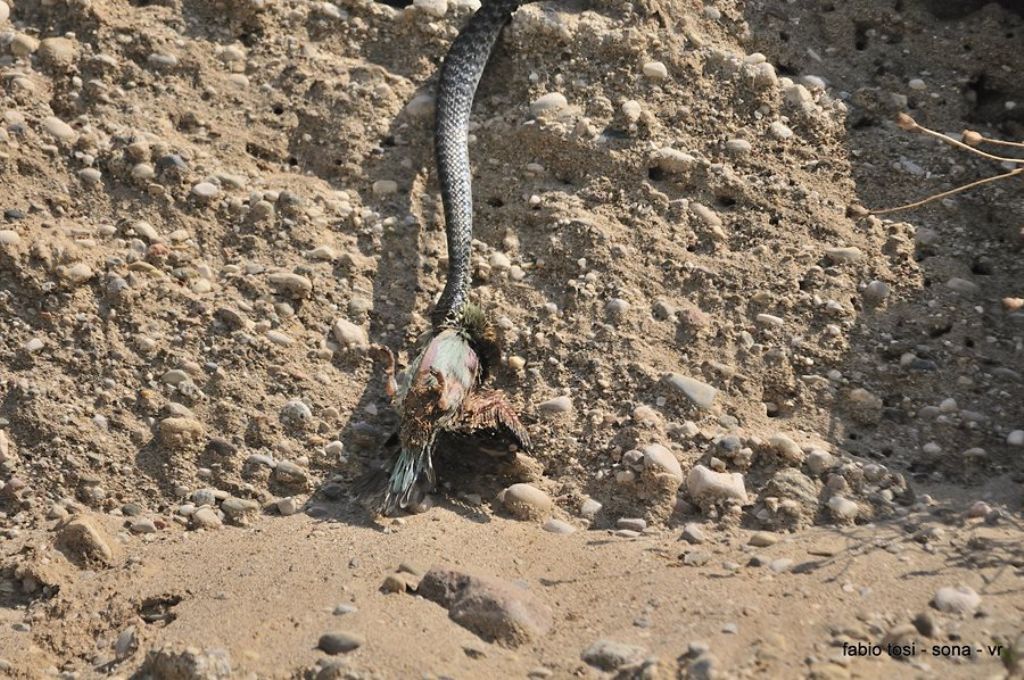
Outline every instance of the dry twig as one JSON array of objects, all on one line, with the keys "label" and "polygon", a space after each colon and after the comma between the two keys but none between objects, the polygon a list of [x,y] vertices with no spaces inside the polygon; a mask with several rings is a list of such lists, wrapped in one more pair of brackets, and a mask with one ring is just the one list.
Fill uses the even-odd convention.
[{"label": "dry twig", "polygon": [[988,138],[973,130],[964,130],[961,136],[962,141],[920,125],[909,115],[901,113],[896,122],[903,130],[929,135],[955,147],[960,148],[985,159],[1013,165],[1013,169],[998,175],[985,178],[968,183],[947,191],[941,192],[907,204],[887,209],[870,211],[872,214],[879,215],[918,207],[937,200],[989,183],[1024,174],[1024,158],[1005,157],[985,152],[976,147],[981,144],[990,144],[1024,150],[1024,143],[999,140]]}]

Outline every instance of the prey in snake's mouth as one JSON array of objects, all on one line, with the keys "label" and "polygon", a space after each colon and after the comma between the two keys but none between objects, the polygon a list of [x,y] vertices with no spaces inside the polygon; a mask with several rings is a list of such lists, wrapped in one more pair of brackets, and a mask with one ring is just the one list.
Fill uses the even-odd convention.
[{"label": "prey in snake's mouth", "polygon": [[[435,457],[443,436],[449,434],[503,438],[523,448],[529,448],[529,436],[502,391],[481,387],[489,368],[498,358],[498,344],[494,330],[477,307],[466,305],[460,324],[430,334],[411,364],[402,371],[396,371],[396,359],[390,349],[377,345],[373,349],[386,363],[386,391],[400,419],[399,428],[384,445],[389,458],[387,467],[378,473],[377,488],[383,483],[384,493],[377,509],[381,514],[390,515],[398,510],[415,508],[437,484]],[[386,480],[380,478],[380,472],[388,475]]]}]

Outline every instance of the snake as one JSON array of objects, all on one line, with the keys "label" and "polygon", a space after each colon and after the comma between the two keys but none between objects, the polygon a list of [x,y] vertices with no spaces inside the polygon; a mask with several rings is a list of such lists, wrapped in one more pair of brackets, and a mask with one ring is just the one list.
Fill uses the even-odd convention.
[{"label": "snake", "polygon": [[371,500],[377,513],[388,516],[401,509],[412,510],[422,506],[422,500],[436,485],[435,453],[445,433],[504,435],[523,448],[530,448],[528,433],[501,391],[481,387],[489,368],[500,356],[497,333],[480,308],[470,302],[473,219],[472,179],[468,143],[470,117],[477,88],[503,27],[526,0],[485,0],[450,46],[441,66],[435,100],[434,148],[445,219],[448,265],[445,286],[431,314],[432,328],[408,368],[396,374],[394,354],[389,349],[377,346],[388,362],[387,393],[399,417],[399,426],[383,446],[388,460],[384,468],[370,471],[356,484],[359,496]]},{"label": "snake", "polygon": [[444,290],[431,316],[435,327],[456,325],[468,300],[471,281],[471,255],[473,228],[473,205],[471,171],[468,144],[470,115],[477,88],[501,31],[525,0],[490,0],[484,2],[450,46],[441,68],[436,92],[434,138],[437,169],[444,211],[449,265]]}]

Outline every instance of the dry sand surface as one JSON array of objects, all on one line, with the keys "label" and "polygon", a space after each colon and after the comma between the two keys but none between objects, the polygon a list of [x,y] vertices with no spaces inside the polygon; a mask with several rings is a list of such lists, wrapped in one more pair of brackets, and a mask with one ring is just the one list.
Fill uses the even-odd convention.
[{"label": "dry sand surface", "polygon": [[492,378],[521,410],[535,447],[516,452],[489,441],[451,443],[441,463],[442,485],[419,514],[374,520],[349,494],[395,423],[367,343],[384,343],[408,358],[443,282],[447,255],[430,138],[436,68],[475,1],[267,0],[0,0],[0,673],[19,678],[461,678],[1006,677],[1024,655],[1024,462],[1024,188],[1018,177],[884,218],[866,214],[1000,172],[1000,165],[895,126],[898,112],[955,136],[966,127],[1003,140],[1024,140],[1023,5],[955,0],[546,0],[523,7],[503,35],[477,97],[471,141],[476,199],[475,296],[503,330],[506,356]]}]

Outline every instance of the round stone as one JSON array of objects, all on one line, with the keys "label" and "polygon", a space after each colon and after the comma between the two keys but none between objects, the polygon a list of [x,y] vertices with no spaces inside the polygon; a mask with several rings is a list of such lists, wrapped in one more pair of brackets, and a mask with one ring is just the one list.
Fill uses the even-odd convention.
[{"label": "round stone", "polygon": [[645,466],[657,474],[667,474],[676,479],[680,485],[684,478],[680,463],[669,449],[659,444],[651,444],[644,447],[642,451]]},{"label": "round stone", "polygon": [[519,483],[509,487],[499,494],[499,499],[514,517],[526,520],[539,520],[549,515],[553,508],[553,503],[550,497],[544,492],[529,484]]},{"label": "round stone", "polygon": [[388,179],[382,179],[374,182],[372,190],[375,195],[384,196],[394,194],[398,191],[398,185],[396,181]]},{"label": "round stone", "polygon": [[556,113],[566,108],[568,104],[566,97],[562,94],[557,92],[552,92],[544,95],[533,101],[530,106],[531,112],[535,117],[546,113]]},{"label": "round stone", "polygon": [[77,134],[73,128],[65,122],[54,116],[48,116],[43,121],[43,128],[49,134],[60,141],[65,142],[72,142],[77,138]]},{"label": "round stone", "polygon": [[86,168],[79,171],[78,174],[81,179],[88,184],[98,184],[100,181],[102,176],[100,171],[95,168]]},{"label": "round stone", "polygon": [[333,655],[341,654],[350,652],[356,649],[362,645],[364,641],[360,636],[346,632],[330,632],[322,635],[319,639],[318,644],[318,648],[328,654]]},{"label": "round stone", "polygon": [[203,200],[211,200],[217,197],[221,191],[214,183],[203,181],[194,185],[191,190],[192,195]]},{"label": "round stone", "polygon": [[832,497],[828,502],[828,506],[833,516],[837,521],[844,522],[851,522],[855,520],[859,513],[860,509],[858,505],[853,501],[838,495]]},{"label": "round stone", "polygon": [[668,70],[664,63],[657,61],[652,61],[643,65],[643,73],[648,78],[655,81],[659,81],[668,78]]},{"label": "round stone", "polygon": [[337,319],[334,324],[332,330],[333,335],[336,341],[344,347],[349,348],[365,348],[369,346],[369,341],[365,330],[361,327],[345,319]]},{"label": "round stone", "polygon": [[448,9],[448,0],[413,0],[413,6],[429,16],[439,18],[444,16]]}]

